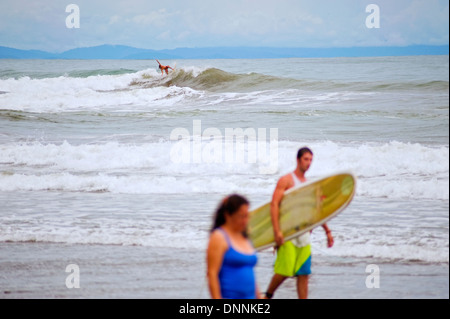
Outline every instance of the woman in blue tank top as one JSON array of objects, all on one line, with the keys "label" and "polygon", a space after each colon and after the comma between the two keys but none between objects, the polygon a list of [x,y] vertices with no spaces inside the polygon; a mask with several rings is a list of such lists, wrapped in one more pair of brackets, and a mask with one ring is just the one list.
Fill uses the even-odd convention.
[{"label": "woman in blue tank top", "polygon": [[243,197],[239,195],[231,195],[223,200],[216,212],[214,222],[211,233],[207,253],[207,271],[210,293],[212,298],[241,299],[250,299],[259,298],[259,294],[254,273],[254,267],[257,262],[257,257],[254,249],[246,234],[246,230],[249,218],[249,202]]}]

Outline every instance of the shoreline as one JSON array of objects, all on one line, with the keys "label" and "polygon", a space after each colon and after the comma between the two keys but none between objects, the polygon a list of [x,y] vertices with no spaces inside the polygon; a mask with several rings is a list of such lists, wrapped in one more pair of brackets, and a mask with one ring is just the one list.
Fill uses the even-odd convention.
[{"label": "shoreline", "polygon": [[[205,275],[205,254],[203,250],[183,249],[169,249],[141,246],[89,245],[34,242],[1,242],[0,247],[0,299],[159,299],[209,299],[208,287]],[[315,255],[313,250],[312,272],[309,283],[309,299],[449,299],[449,263],[436,264],[419,262],[406,262],[388,263],[377,260],[351,259],[331,256]],[[255,270],[260,292],[264,292],[272,276],[273,253],[269,250],[258,253],[259,261]],[[297,298],[295,280],[289,278],[276,292],[274,299],[293,299]],[[377,265],[379,269],[379,288],[367,288],[366,281],[371,272],[366,270],[367,265]],[[68,268],[69,264],[79,267],[79,288],[66,286],[74,283],[73,276],[75,272]]]}]

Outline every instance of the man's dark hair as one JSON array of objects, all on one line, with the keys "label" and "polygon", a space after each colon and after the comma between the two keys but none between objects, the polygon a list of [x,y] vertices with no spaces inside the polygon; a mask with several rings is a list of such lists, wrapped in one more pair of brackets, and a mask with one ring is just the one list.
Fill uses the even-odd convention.
[{"label": "man's dark hair", "polygon": [[308,147],[304,147],[299,149],[297,155],[297,159],[300,159],[305,153],[309,153],[309,154],[313,155],[313,152]]}]

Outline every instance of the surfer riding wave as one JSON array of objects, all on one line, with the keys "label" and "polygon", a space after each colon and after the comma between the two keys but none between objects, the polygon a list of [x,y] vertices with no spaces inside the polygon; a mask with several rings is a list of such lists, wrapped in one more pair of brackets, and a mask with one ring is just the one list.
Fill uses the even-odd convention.
[{"label": "surfer riding wave", "polygon": [[168,76],[168,70],[169,68],[173,70],[174,70],[173,68],[168,65],[167,66],[163,65],[156,59],[156,61],[157,61],[159,65],[159,68],[161,71],[162,76],[164,74],[164,70],[165,72]]}]

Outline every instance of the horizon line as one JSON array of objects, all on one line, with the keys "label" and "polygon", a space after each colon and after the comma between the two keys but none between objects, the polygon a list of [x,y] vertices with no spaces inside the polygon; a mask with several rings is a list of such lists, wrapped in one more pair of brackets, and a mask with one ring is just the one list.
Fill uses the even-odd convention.
[{"label": "horizon line", "polygon": [[88,47],[78,47],[56,53],[35,49],[24,50],[11,47],[0,46],[0,59],[99,59],[111,59],[115,60],[126,59],[132,60],[157,58],[162,59],[238,59],[279,58],[320,58],[355,57],[377,57],[396,56],[449,55],[449,45],[430,45],[416,44],[400,46],[363,46],[341,47],[285,47],[257,46],[222,46],[200,47],[180,47],[172,49],[148,49],[119,44],[102,44]]},{"label": "horizon line", "polygon": [[48,53],[57,54],[61,54],[68,51],[76,49],[83,49],[94,48],[104,46],[118,46],[131,48],[143,50],[162,51],[170,51],[180,49],[203,49],[226,48],[237,48],[260,49],[260,48],[267,49],[328,49],[342,49],[365,48],[397,48],[420,47],[450,47],[450,43],[444,44],[418,44],[396,45],[387,45],[347,46],[324,46],[318,47],[310,46],[312,47],[304,46],[248,46],[242,45],[220,46],[202,46],[190,47],[182,46],[169,49],[169,48],[158,49],[141,47],[123,44],[119,44],[103,43],[103,44],[84,46],[75,47],[62,51],[56,52],[33,48],[29,49],[20,49],[15,47],[0,45],[0,47],[7,48],[24,51],[40,51]]}]

